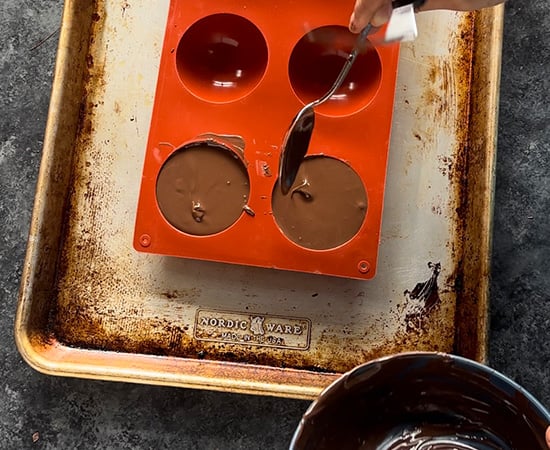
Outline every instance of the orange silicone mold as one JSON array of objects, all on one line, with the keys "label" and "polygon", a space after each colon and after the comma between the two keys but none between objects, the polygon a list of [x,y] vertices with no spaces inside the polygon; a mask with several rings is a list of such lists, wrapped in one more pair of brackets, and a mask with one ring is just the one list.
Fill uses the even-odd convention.
[{"label": "orange silicone mold", "polygon": [[170,7],[136,217],[134,247],[141,252],[363,279],[373,278],[376,270],[398,54],[398,46],[371,47],[370,43],[360,55],[341,89],[319,109],[308,154],[290,194],[282,198],[276,183],[281,142],[293,118],[305,103],[323,95],[334,81],[356,39],[346,28],[354,2],[276,0],[270,3],[230,0],[194,1],[172,0]]}]

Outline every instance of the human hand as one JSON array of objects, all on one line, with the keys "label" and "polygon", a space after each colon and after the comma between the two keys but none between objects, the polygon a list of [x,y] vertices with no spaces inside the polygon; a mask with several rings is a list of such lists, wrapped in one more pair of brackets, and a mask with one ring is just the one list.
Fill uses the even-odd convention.
[{"label": "human hand", "polygon": [[549,449],[550,449],[550,426],[549,426],[546,431],[546,436],[545,434],[546,439],[546,443]]},{"label": "human hand", "polygon": [[[354,9],[350,19],[349,27],[352,32],[358,33],[370,22],[373,27],[378,27],[383,25],[388,22],[392,12],[392,4],[391,0],[356,0]],[[471,11],[488,7],[494,6],[506,0],[426,0],[424,4],[417,10],[423,11],[443,9],[461,11]]]}]

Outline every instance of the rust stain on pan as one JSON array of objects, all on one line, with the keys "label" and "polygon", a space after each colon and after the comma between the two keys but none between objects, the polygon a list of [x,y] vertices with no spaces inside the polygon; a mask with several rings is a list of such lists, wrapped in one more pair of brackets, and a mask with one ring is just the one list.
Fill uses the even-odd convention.
[{"label": "rust stain on pan", "polygon": [[[440,174],[449,180],[450,188],[446,195],[450,204],[448,222],[453,224],[448,246],[452,260],[452,266],[444,268],[446,276],[442,279],[439,288],[432,294],[443,301],[436,301],[433,308],[414,313],[405,314],[405,322],[397,334],[394,342],[389,342],[381,346],[381,352],[401,351],[409,348],[414,341],[413,349],[445,351],[461,350],[456,348],[456,340],[462,328],[468,327],[469,323],[456,321],[457,310],[463,308],[462,301],[464,294],[461,282],[464,270],[462,263],[466,230],[466,222],[465,205],[467,201],[468,189],[470,140],[472,65],[472,56],[475,48],[474,33],[476,22],[476,13],[464,14],[452,45],[449,49],[450,57],[433,56],[427,59],[429,66],[422,86],[424,90],[421,103],[416,106],[416,116],[425,117],[424,128],[414,131],[411,139],[421,142],[423,147],[431,150],[438,145],[437,136],[440,128],[453,130],[452,148],[447,155],[438,157]],[[431,210],[438,215],[442,215],[442,208],[434,205]],[[455,324],[455,330],[440,326],[442,324]],[[404,305],[400,305],[398,317],[403,317]],[[423,286],[426,281],[419,281],[418,286]],[[456,298],[457,305],[452,304]]]},{"label": "rust stain on pan", "polygon": [[[83,57],[83,64],[74,63],[74,69],[72,73],[66,75],[69,79],[65,83],[75,83],[75,87],[71,86],[70,91],[74,96],[71,101],[80,94],[80,103],[76,133],[76,140],[84,143],[93,131],[92,126],[92,110],[96,105],[89,102],[89,95],[96,87],[103,84],[101,67],[96,67],[93,56],[87,51],[94,43],[94,35],[101,17],[102,5],[101,1],[94,1],[83,6],[66,5],[65,13],[71,9],[79,9],[79,14],[85,15],[90,14],[75,27],[89,26],[89,31],[80,31],[87,39],[71,41],[65,45],[77,45],[78,49],[72,50]],[[72,170],[67,169],[79,158],[75,149],[77,145],[73,143],[73,147],[67,150],[67,154],[59,155],[65,163],[55,167],[54,171],[50,174],[53,179],[52,185],[56,188],[56,183],[63,185],[62,181],[67,175],[69,182],[66,194],[69,201],[74,191],[75,180],[79,178],[79,170],[73,167]],[[38,333],[33,333],[31,340],[38,345],[48,345],[57,338],[55,324],[62,313],[57,302],[52,302],[49,309],[43,312],[48,315],[42,317],[48,324]],[[64,217],[60,225],[53,223],[49,225],[55,229],[63,229],[57,245],[63,246],[63,238],[68,236],[71,219],[71,208],[66,205],[63,212]],[[56,152],[65,147],[69,139],[75,140],[75,136],[65,136],[66,142],[56,142],[56,146],[47,150]],[[65,265],[61,256],[56,265],[49,262],[52,267],[58,270],[57,281],[60,277],[59,269]],[[54,284],[54,288],[47,292],[51,295],[58,296],[60,287]],[[55,251],[49,248],[41,250],[47,254]],[[58,218],[54,215],[46,217],[50,220]],[[57,201],[47,197],[47,202]],[[63,103],[63,107],[69,107],[68,103]],[[70,34],[75,34],[70,27]],[[65,85],[63,89],[70,90]],[[64,62],[58,60],[58,64]],[[57,248],[55,252],[61,251]],[[67,95],[64,91],[62,95]],[[76,86],[77,79],[79,84]]]},{"label": "rust stain on pan", "polygon": [[[85,152],[78,152],[73,160],[69,194],[70,202],[65,211],[64,223],[65,227],[64,235],[67,240],[64,243],[58,266],[57,300],[50,319],[50,327],[56,336],[62,330],[64,321],[70,322],[67,315],[71,308],[84,308],[94,298],[78,296],[68,300],[65,289],[79,291],[72,285],[67,285],[70,279],[79,280],[78,284],[82,290],[89,284],[105,285],[108,266],[104,266],[103,271],[93,270],[88,272],[87,279],[81,281],[81,265],[90,263],[101,256],[101,250],[97,242],[90,236],[94,234],[85,229],[81,232],[76,231],[82,218],[81,207],[78,203],[79,196],[92,205],[92,210],[100,205],[93,205],[94,199],[99,196],[103,180],[98,179],[98,173],[94,171],[94,161],[109,157],[109,152],[96,149],[91,152],[92,159],[85,159]],[[80,148],[90,148],[94,132],[94,119],[98,103],[105,86],[105,76],[104,63],[99,56],[102,50],[101,35],[105,17],[105,5],[103,0],[93,0],[92,5],[93,11],[90,27],[85,69],[82,75],[83,81],[83,90],[79,113],[79,128],[75,144]],[[94,228],[93,220],[86,223],[85,227]],[[98,260],[99,264],[106,262]]]},{"label": "rust stain on pan", "polygon": [[[456,133],[456,144],[453,161],[444,160],[441,167],[442,175],[448,177],[451,183],[451,199],[454,215],[451,219],[454,226],[454,235],[449,244],[454,267],[446,281],[446,286],[454,292],[456,300],[454,315],[451,319],[455,326],[452,345],[449,351],[456,349],[456,340],[462,329],[468,326],[468,322],[457,321],[456,313],[463,307],[461,303],[465,294],[463,290],[462,281],[464,274],[463,262],[464,246],[467,230],[465,205],[467,201],[469,176],[468,169],[468,159],[470,151],[470,143],[471,99],[472,71],[473,67],[472,58],[474,47],[474,34],[476,13],[469,13],[464,20],[464,25],[457,40],[456,56],[454,60],[457,69],[455,73],[456,93],[460,101],[463,112],[458,118],[454,126]],[[466,354],[461,353],[465,356],[474,356]]]},{"label": "rust stain on pan", "polygon": [[[467,293],[464,289],[464,262],[465,246],[469,239],[470,228],[469,217],[471,210],[468,195],[472,190],[469,184],[477,174],[471,167],[471,159],[472,149],[471,142],[474,125],[472,121],[472,104],[478,102],[482,104],[485,99],[475,97],[481,94],[471,90],[473,73],[473,56],[478,44],[474,41],[476,28],[479,24],[478,13],[469,13],[464,15],[452,48],[449,48],[450,58],[432,58],[426,77],[422,104],[418,105],[416,115],[421,116],[423,110],[434,111],[435,117],[426,117],[426,129],[415,132],[413,137],[427,146],[434,145],[438,130],[433,125],[448,127],[454,131],[454,140],[451,156],[438,156],[440,174],[450,181],[449,196],[451,216],[448,221],[453,224],[452,235],[448,245],[454,267],[446,268],[447,275],[443,281],[442,289],[456,297],[456,307],[438,312],[444,315],[444,323],[455,323],[455,329],[451,335],[444,330],[431,336],[432,343],[425,342],[430,348],[448,351],[456,351],[467,356],[480,358],[481,354],[471,351],[478,345],[476,336],[464,337],[457,347],[457,341],[472,321],[477,322],[482,319],[482,310],[465,308],[465,304],[471,303],[472,299],[466,299]],[[422,326],[417,332],[428,337],[430,329],[437,329],[436,322],[442,318],[436,313],[422,319]],[[436,214],[441,214],[441,209],[435,206],[431,210]],[[479,174],[485,168],[479,166]],[[469,348],[464,354],[462,348]],[[466,342],[469,337],[473,342]],[[455,109],[451,115],[451,108]]]},{"label": "rust stain on pan", "polygon": [[456,278],[457,289],[459,293],[455,320],[458,325],[455,342],[455,351],[459,348],[462,354],[473,359],[482,360],[486,357],[487,339],[488,290],[490,267],[490,248],[492,221],[493,181],[495,158],[498,93],[500,74],[502,19],[502,6],[494,11],[484,10],[475,15],[475,44],[471,55],[472,67],[472,78],[470,94],[470,116],[476,118],[468,123],[467,145],[462,155],[462,171],[459,177],[457,214],[460,221],[460,228],[455,241],[463,243],[460,247],[461,253]]}]

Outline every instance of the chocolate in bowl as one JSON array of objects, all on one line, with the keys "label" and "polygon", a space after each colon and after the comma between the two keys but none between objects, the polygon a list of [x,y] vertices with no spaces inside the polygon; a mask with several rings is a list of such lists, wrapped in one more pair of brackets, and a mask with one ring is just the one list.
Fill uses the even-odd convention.
[{"label": "chocolate in bowl", "polygon": [[489,367],[461,357],[438,353],[404,353],[367,363],[345,374],[325,390],[304,415],[290,446],[291,450],[353,449],[374,450],[547,450],[544,435],[546,427],[550,424],[550,415],[539,402],[520,386]]}]

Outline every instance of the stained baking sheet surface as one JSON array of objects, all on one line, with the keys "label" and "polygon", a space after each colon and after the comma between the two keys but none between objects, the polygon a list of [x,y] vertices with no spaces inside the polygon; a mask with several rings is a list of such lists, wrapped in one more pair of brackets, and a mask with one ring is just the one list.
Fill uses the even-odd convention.
[{"label": "stained baking sheet surface", "polygon": [[496,95],[497,91],[501,9],[478,15],[444,12],[418,15],[419,39],[401,47],[378,271],[374,280],[362,281],[140,254],[131,248],[135,214],[169,1],[134,0],[126,2],[102,1],[67,1],[46,139],[16,325],[16,337],[21,354],[37,369],[53,374],[311,398],[340,373],[374,357],[405,350],[449,351],[482,360],[485,352],[488,260]]}]

